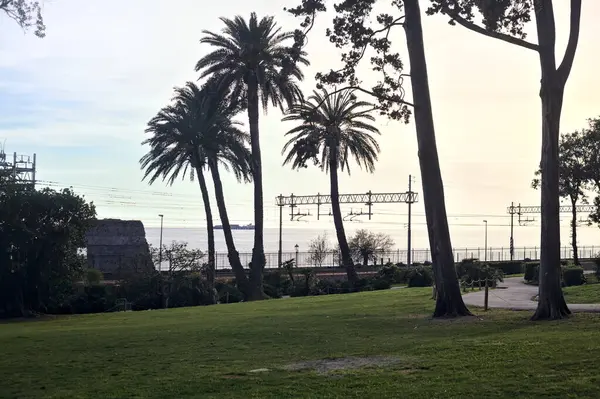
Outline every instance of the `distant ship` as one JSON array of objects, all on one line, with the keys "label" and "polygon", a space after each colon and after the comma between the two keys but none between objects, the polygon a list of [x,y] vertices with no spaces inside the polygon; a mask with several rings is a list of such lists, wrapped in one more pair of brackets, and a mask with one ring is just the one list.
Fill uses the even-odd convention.
[{"label": "distant ship", "polygon": [[[254,225],[252,224],[245,225],[231,224],[230,226],[232,230],[254,230]],[[223,228],[223,226],[221,225],[218,225],[214,226],[215,231],[216,230],[222,230]]]}]

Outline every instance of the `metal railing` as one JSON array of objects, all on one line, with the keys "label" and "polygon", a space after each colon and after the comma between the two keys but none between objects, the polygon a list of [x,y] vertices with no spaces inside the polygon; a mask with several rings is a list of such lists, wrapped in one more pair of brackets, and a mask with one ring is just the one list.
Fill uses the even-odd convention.
[{"label": "metal railing", "polygon": [[[293,259],[298,267],[335,267],[340,266],[340,254],[336,251],[328,252],[318,260],[311,252],[292,252],[282,252],[282,262]],[[407,263],[407,250],[396,250],[377,253],[369,262],[369,265],[378,264],[384,264],[388,262],[397,263]],[[453,252],[455,261],[459,262],[464,259],[475,258],[482,260],[486,259],[486,252],[484,248],[455,248]],[[539,247],[522,247],[514,249],[514,260],[539,260]],[[508,247],[487,248],[487,261],[510,261],[510,251]],[[600,246],[582,246],[578,248],[579,259],[595,258],[600,250]],[[430,251],[426,249],[412,249],[411,254],[413,263],[431,261]],[[216,252],[216,269],[230,269],[229,261],[226,252]],[[278,252],[270,252],[265,254],[266,260],[266,268],[278,268]],[[571,247],[565,246],[560,248],[561,259],[573,259],[573,252]],[[243,266],[248,267],[252,257],[252,253],[240,253],[240,259]],[[355,259],[356,264],[362,264],[362,260]]]}]

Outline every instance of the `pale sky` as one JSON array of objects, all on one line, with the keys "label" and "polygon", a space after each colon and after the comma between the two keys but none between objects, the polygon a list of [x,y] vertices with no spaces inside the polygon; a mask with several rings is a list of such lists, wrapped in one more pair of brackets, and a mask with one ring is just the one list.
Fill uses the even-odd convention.
[{"label": "pale sky", "polygon": [[[218,17],[248,16],[252,10],[262,15],[274,15],[283,29],[294,30],[300,22],[283,12],[283,6],[294,6],[297,2],[223,0],[209,4],[190,0],[85,0],[56,0],[43,2],[48,37],[40,40],[31,33],[25,35],[8,17],[0,16],[0,93],[3,105],[0,114],[0,141],[6,140],[6,153],[38,154],[38,179],[55,187],[70,186],[96,203],[99,216],[142,220],[148,228],[158,225],[157,213],[165,214],[165,227],[201,227],[205,222],[198,184],[180,180],[171,188],[158,181],[151,188],[143,181],[138,161],[147,149],[141,146],[147,121],[170,100],[173,87],[198,78],[193,65],[209,49],[199,43],[203,29],[218,31],[223,26]],[[424,17],[424,31],[437,138],[454,246],[476,245],[481,239],[482,219],[490,221],[489,239],[494,245],[508,245],[507,208],[512,201],[526,205],[539,205],[539,193],[529,187],[540,158],[540,130],[539,65],[536,53],[447,24],[444,16]],[[340,177],[341,193],[406,192],[409,173],[416,177],[416,191],[421,192],[414,126],[378,118],[382,151],[374,176],[354,168],[352,176]],[[600,1],[588,1],[584,2],[579,48],[566,90],[561,131],[566,132],[585,127],[587,118],[600,116],[600,56],[598,52]],[[260,121],[263,157],[266,227],[277,227],[278,211],[274,199],[276,195],[329,193],[328,176],[315,167],[297,172],[281,166],[284,134],[291,126],[281,122],[281,112],[272,108]],[[326,40],[323,30],[331,24],[331,17],[323,15],[310,37],[307,49],[312,65],[304,70],[307,79],[301,85],[307,93],[314,89],[314,73],[339,65],[338,53]],[[237,183],[227,175],[223,185],[232,222],[247,223],[252,222],[252,186]],[[406,205],[375,205],[373,221],[360,224],[366,228],[404,228]],[[568,1],[555,1],[560,58],[567,38]],[[427,247],[422,202],[415,205],[415,247]],[[539,240],[539,215],[531,226],[517,228],[520,245],[535,245]],[[598,244],[598,227],[580,228],[580,244]],[[562,243],[568,245],[568,214],[563,215]],[[399,29],[393,41],[400,50],[404,48],[405,36]],[[332,225],[331,220],[313,221],[311,227]],[[362,76],[367,83],[378,77],[367,71]],[[285,220],[286,228],[306,225]],[[345,206],[342,211],[359,210],[360,206]]]}]

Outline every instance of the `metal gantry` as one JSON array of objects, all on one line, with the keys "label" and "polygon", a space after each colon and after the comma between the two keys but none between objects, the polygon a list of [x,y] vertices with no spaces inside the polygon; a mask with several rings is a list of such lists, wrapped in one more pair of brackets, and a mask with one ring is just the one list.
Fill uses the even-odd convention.
[{"label": "metal gantry", "polygon": [[[365,193],[345,194],[340,194],[338,198],[341,204],[365,204],[368,209],[367,213],[362,211],[358,212],[351,211],[345,218],[350,217],[350,221],[359,216],[368,216],[370,221],[373,215],[372,208],[374,204],[393,203],[404,203],[408,204],[408,250],[410,254],[411,238],[411,204],[418,202],[418,193],[411,190],[412,177],[409,175],[409,189],[407,192],[391,193],[374,193],[370,191]],[[300,220],[305,217],[311,216],[310,211],[306,212],[295,211],[299,205],[317,205],[316,217],[318,221],[321,216],[332,216],[331,212],[323,214],[320,210],[321,205],[331,204],[331,195],[317,193],[316,195],[294,195],[286,196],[280,195],[276,197],[276,205],[279,206],[279,240],[278,265],[282,265],[282,236],[283,214],[283,206],[290,206],[290,220]],[[408,261],[410,265],[410,257]]]},{"label": "metal gantry", "polygon": [[[521,225],[534,221],[534,219],[524,218],[523,220],[522,215],[527,214],[541,214],[541,206],[521,206],[521,204],[515,205],[512,203],[507,209],[507,213],[511,215],[510,228],[510,256],[512,261],[514,257],[514,215],[518,215],[518,224]],[[577,213],[590,213],[596,211],[596,205],[576,205],[575,209]],[[573,212],[573,206],[567,205],[561,205],[559,208],[559,213],[569,213]]]}]

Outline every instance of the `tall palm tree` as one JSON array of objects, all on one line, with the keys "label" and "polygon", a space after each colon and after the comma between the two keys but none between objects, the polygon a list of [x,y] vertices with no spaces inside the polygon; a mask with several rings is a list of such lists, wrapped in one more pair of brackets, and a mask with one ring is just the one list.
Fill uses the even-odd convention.
[{"label": "tall palm tree", "polygon": [[256,13],[252,13],[248,21],[239,15],[233,19],[221,18],[225,26],[220,34],[207,31],[203,31],[204,36],[200,42],[214,46],[214,50],[203,57],[197,62],[196,71],[201,71],[201,77],[216,75],[221,76],[221,83],[231,88],[233,98],[246,98],[252,153],[252,172],[254,183],[254,240],[250,276],[250,281],[253,292],[250,301],[264,298],[262,287],[262,276],[265,263],[264,248],[262,168],[259,133],[259,108],[267,109],[269,103],[282,109],[290,106],[303,96],[297,84],[304,77],[298,64],[309,65],[304,53],[293,46],[288,46],[284,43],[294,38],[294,32],[282,32],[271,16],[259,20]]},{"label": "tall palm tree", "polygon": [[208,167],[213,178],[218,209],[221,218],[230,264],[235,274],[239,288],[248,296],[248,281],[234,242],[225,203],[219,169],[220,164],[227,170],[232,170],[238,180],[250,181],[250,153],[246,146],[248,135],[240,130],[237,123],[231,119],[239,109],[239,104],[231,101],[225,89],[214,81],[209,81],[201,89],[189,81],[184,88],[175,88],[174,103],[162,109],[149,123],[146,132],[152,134],[143,144],[150,144],[150,151],[139,160],[145,172],[144,178],[150,176],[150,184],[160,177],[172,184],[181,172],[185,176],[189,167],[192,180],[194,171],[198,178],[206,213],[211,287],[214,285],[215,265],[214,231],[211,208],[204,171]]},{"label": "tall palm tree", "polygon": [[350,90],[329,94],[325,89],[320,92],[314,91],[307,101],[294,105],[283,119],[285,121],[300,121],[299,125],[287,132],[286,136],[292,136],[285,145],[282,152],[287,154],[283,164],[291,163],[294,169],[305,167],[307,162],[312,160],[324,170],[329,172],[332,210],[333,217],[343,264],[346,268],[349,282],[354,283],[359,279],[354,267],[349,246],[344,230],[339,200],[338,170],[350,172],[350,158],[352,157],[360,167],[372,173],[380,150],[379,146],[372,134],[379,134],[378,129],[370,123],[375,119],[369,112],[374,109],[370,103],[358,100]]}]

